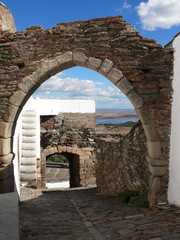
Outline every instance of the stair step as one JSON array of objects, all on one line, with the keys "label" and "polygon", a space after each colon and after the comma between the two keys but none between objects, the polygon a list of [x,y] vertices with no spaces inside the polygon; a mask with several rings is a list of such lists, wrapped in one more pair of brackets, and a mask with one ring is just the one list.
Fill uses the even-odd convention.
[{"label": "stair step", "polygon": [[36,134],[36,129],[23,129],[22,131],[22,135],[25,136],[35,136]]},{"label": "stair step", "polygon": [[31,181],[36,180],[36,175],[37,177],[36,173],[21,173],[21,177],[20,177],[22,181]]},{"label": "stair step", "polygon": [[36,165],[21,165],[20,168],[20,172],[23,173],[36,173]]},{"label": "stair step", "polygon": [[22,150],[21,155],[23,157],[36,157],[36,150]]},{"label": "stair step", "polygon": [[21,165],[36,165],[36,157],[22,157],[21,160]]},{"label": "stair step", "polygon": [[25,143],[36,143],[36,137],[34,136],[23,136],[22,138],[22,142]]},{"label": "stair step", "polygon": [[22,143],[22,150],[36,150],[36,143]]}]

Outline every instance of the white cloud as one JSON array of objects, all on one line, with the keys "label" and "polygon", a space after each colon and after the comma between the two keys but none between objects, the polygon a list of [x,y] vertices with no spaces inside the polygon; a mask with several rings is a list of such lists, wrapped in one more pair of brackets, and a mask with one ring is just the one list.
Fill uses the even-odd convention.
[{"label": "white cloud", "polygon": [[117,11],[121,11],[125,9],[131,8],[132,7],[129,3],[128,4],[126,0],[124,0],[124,2],[122,8],[118,9],[115,10]]},{"label": "white cloud", "polygon": [[125,104],[129,105],[129,101],[128,99],[118,88],[114,88],[109,86],[107,86],[101,82],[95,82],[91,80],[79,80],[81,79],[66,77],[68,78],[61,78],[62,74],[57,74],[51,78],[41,85],[41,87],[36,91],[35,95],[38,96],[43,96],[43,99],[47,94],[50,95],[45,97],[51,98],[53,94],[57,93],[61,93],[61,99],[85,99],[89,100],[91,99],[95,100],[97,105],[107,105],[112,108],[116,106],[123,107],[120,105]]},{"label": "white cloud", "polygon": [[168,29],[172,27],[172,26],[179,25],[180,23],[180,0],[149,0],[146,2],[141,2],[139,6],[137,7],[138,15],[139,15],[144,29],[149,30],[154,30],[157,28],[161,28]]}]

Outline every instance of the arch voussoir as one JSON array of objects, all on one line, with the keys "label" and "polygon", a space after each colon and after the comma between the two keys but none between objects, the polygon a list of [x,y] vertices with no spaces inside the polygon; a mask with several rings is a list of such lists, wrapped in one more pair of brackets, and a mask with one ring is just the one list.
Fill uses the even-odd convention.
[{"label": "arch voussoir", "polygon": [[113,67],[114,63],[111,61],[107,59],[105,59],[102,63],[98,69],[98,72],[104,76],[106,77],[110,71]]},{"label": "arch voussoir", "polygon": [[89,57],[88,61],[87,62],[87,67],[93,70],[98,71],[99,67],[101,66],[102,62],[101,60],[93,57]]},{"label": "arch voussoir", "polygon": [[85,54],[78,52],[73,52],[73,60],[74,64],[78,66],[87,67],[87,63],[88,59]]}]

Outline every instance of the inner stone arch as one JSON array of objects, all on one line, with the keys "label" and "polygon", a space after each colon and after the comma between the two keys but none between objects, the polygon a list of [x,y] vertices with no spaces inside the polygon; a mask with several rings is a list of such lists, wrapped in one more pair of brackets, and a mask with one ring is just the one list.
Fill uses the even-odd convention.
[{"label": "inner stone arch", "polygon": [[[113,62],[107,59],[102,60],[97,58],[92,57],[88,57],[84,54],[80,52],[67,52],[52,59],[42,61],[38,66],[36,71],[30,75],[26,77],[20,82],[18,86],[18,90],[10,97],[10,103],[9,112],[12,111],[9,117],[14,123],[14,129],[15,127],[15,123],[22,108],[25,103],[35,90],[46,80],[50,77],[61,71],[74,66],[80,66],[92,69],[92,70],[96,71],[104,76],[108,79],[116,86],[126,95],[133,105],[143,125],[144,131],[146,136],[148,153],[147,159],[149,163],[149,169],[151,177],[150,188],[151,189],[149,198],[152,203],[154,203],[156,193],[158,192],[161,187],[160,177],[165,174],[164,162],[159,160],[161,155],[161,149],[159,140],[157,132],[152,120],[151,115],[148,108],[144,103],[143,99],[134,91],[134,86],[126,79],[120,69],[115,68]],[[158,188],[154,189],[154,181],[158,182]],[[9,152],[12,153],[11,149]]]},{"label": "inner stone arch", "polygon": [[[84,186],[88,186],[89,184],[87,183],[91,182],[91,186],[93,180],[93,187],[95,183],[94,179],[95,177],[95,170],[93,173],[92,170],[92,165],[88,163],[91,158],[93,158],[92,152],[94,151],[94,150],[90,148],[85,148],[73,147],[62,145],[56,145],[58,146],[48,147],[41,152],[41,173],[39,176],[39,184],[38,182],[39,187],[46,187],[46,178],[45,174],[46,168],[46,158],[49,156],[56,154],[61,154],[65,156],[68,159],[69,163],[69,171],[70,179],[69,177],[70,187],[72,188]],[[91,169],[87,169],[90,167]]]}]

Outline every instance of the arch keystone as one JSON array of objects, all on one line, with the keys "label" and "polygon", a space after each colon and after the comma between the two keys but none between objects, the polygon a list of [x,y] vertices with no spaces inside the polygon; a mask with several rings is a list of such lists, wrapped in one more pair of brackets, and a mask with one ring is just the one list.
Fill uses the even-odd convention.
[{"label": "arch keystone", "polygon": [[124,77],[120,79],[121,80],[117,82],[116,85],[126,96],[133,88],[133,85]]},{"label": "arch keystone", "polygon": [[74,52],[73,55],[73,61],[76,65],[86,67],[87,66],[86,63],[88,59],[85,55],[85,54],[77,52]]},{"label": "arch keystone", "polygon": [[114,64],[113,62],[107,59],[105,59],[102,63],[99,69],[98,70],[99,73],[105,76],[107,76],[107,75],[110,71]]},{"label": "arch keystone", "polygon": [[89,57],[88,61],[87,62],[87,67],[93,70],[98,71],[98,69],[102,63],[103,62],[99,59],[97,59],[93,57]]},{"label": "arch keystone", "polygon": [[120,70],[113,68],[112,68],[108,74],[107,77],[113,84],[116,84],[123,76],[122,72]]}]

